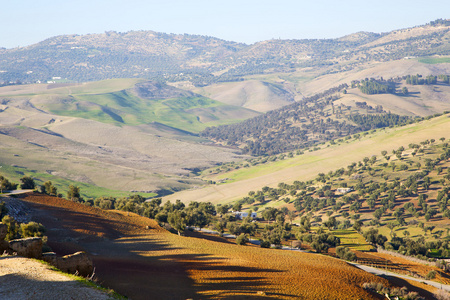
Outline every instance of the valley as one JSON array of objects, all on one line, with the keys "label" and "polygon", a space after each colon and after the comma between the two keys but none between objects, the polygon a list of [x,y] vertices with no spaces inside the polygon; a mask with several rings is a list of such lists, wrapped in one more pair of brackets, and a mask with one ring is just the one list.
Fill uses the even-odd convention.
[{"label": "valley", "polygon": [[[427,24],[383,33],[359,32],[335,39],[284,40],[274,39],[248,45],[205,36],[139,31],[57,36],[27,47],[0,50],[0,215],[7,226],[8,239],[43,237],[44,247],[61,255],[85,250],[96,266],[96,282],[132,299],[384,299],[384,294],[403,299],[448,299],[446,293],[419,280],[449,285],[450,229],[450,99],[450,21],[440,19]],[[29,233],[16,218],[25,215],[44,229]],[[8,192],[17,188],[26,191],[17,195]],[[375,275],[365,271],[376,266]],[[396,275],[414,276],[416,281]],[[21,203],[18,210],[10,204]]]}]

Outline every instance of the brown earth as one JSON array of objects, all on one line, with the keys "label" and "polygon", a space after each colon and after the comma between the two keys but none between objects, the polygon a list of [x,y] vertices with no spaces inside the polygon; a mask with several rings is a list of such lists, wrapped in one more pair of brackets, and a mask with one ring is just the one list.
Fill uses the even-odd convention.
[{"label": "brown earth", "polygon": [[30,208],[33,220],[43,223],[46,227],[50,246],[59,256],[81,250],[87,251],[93,259],[96,277],[101,284],[133,299],[239,299],[243,298],[256,299],[274,298],[279,299],[379,299],[377,295],[370,294],[362,289],[362,283],[376,281],[389,285],[387,281],[351,266],[342,261],[328,257],[313,254],[236,245],[224,242],[219,238],[210,236],[205,239],[195,232],[192,237],[184,237],[169,233],[157,225],[155,221],[127,212],[105,211],[62,199],[36,194],[30,194],[21,198]]}]

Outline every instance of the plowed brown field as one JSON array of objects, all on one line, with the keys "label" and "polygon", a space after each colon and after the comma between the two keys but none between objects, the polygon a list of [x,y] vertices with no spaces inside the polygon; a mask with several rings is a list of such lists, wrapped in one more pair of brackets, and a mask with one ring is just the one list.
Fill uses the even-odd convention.
[{"label": "plowed brown field", "polygon": [[21,198],[32,208],[33,220],[43,223],[48,229],[49,244],[57,254],[65,254],[81,250],[87,251],[92,257],[96,268],[95,272],[100,283],[132,299],[264,299],[268,298],[279,299],[383,299],[362,289],[362,283],[375,281],[390,285],[387,281],[358,269],[334,258],[319,255],[290,251],[266,249],[248,246],[239,246],[229,243],[220,242],[220,239],[204,239],[196,237],[181,237],[170,233],[161,228],[152,220],[129,213],[101,210],[62,199],[36,194],[31,194]]}]

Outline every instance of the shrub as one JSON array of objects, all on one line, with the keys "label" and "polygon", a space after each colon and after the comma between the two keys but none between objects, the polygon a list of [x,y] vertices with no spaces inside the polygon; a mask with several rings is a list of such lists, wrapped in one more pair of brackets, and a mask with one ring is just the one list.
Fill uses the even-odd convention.
[{"label": "shrub", "polygon": [[23,238],[32,237],[43,237],[45,232],[45,228],[42,224],[34,222],[30,222],[26,224],[24,223],[20,224],[20,226],[19,230],[20,234]]},{"label": "shrub", "polygon": [[355,261],[356,259],[356,254],[349,249],[348,247],[340,246],[336,248],[336,254],[339,258],[350,261]]},{"label": "shrub", "polygon": [[426,279],[429,280],[434,279],[436,276],[436,272],[435,270],[431,270],[431,272],[430,270],[426,276]]},{"label": "shrub", "polygon": [[247,245],[245,244],[249,242],[249,239],[247,235],[245,234],[240,234],[236,239],[236,244],[241,245]]},{"label": "shrub", "polygon": [[271,245],[270,242],[266,241],[260,240],[260,247],[263,248],[270,248]]}]

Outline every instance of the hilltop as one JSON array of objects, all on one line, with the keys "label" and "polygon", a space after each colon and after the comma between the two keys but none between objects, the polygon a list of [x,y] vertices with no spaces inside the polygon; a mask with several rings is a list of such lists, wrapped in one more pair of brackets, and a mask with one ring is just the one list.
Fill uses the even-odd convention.
[{"label": "hilltop", "polygon": [[313,67],[325,74],[351,70],[370,62],[397,60],[406,57],[419,57],[435,55],[448,55],[449,21],[439,20],[429,24],[380,34],[370,33],[359,33],[336,39],[284,40],[269,40],[249,45],[227,41],[208,36],[166,34],[152,31],[110,32],[99,34],[57,36],[27,47],[0,50],[2,57],[0,64],[0,81],[44,81],[60,78],[79,82],[115,78],[139,77],[172,81],[191,81],[194,85],[201,86],[219,82],[242,80],[243,76],[257,74],[290,73],[300,69]]}]

